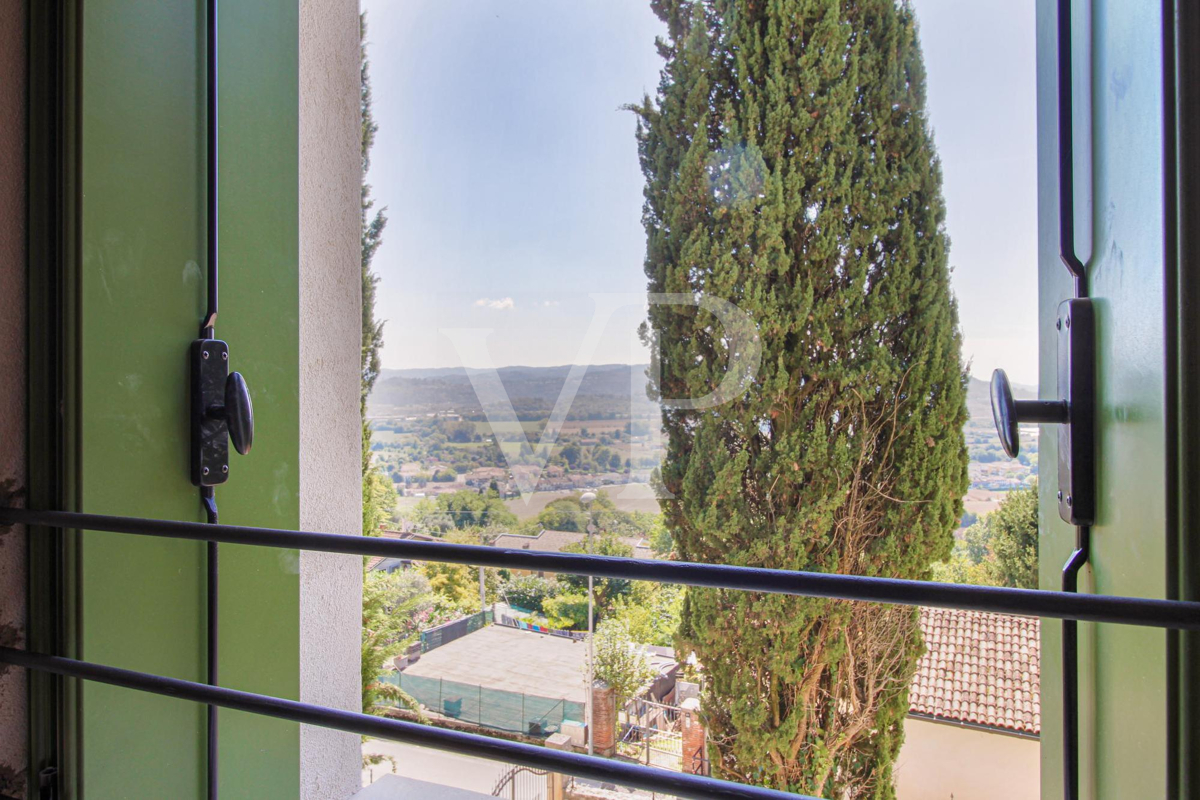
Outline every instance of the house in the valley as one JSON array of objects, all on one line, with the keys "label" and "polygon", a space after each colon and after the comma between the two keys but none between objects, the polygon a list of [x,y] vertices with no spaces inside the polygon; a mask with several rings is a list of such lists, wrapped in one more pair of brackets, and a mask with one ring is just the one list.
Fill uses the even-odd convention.
[{"label": "house in the valley", "polygon": [[910,689],[910,712],[905,724],[905,740],[895,767],[896,789],[899,800],[949,800],[956,797],[977,800],[1035,800],[1040,797],[1040,632],[1038,619],[980,612],[921,607],[920,624],[926,647]]}]

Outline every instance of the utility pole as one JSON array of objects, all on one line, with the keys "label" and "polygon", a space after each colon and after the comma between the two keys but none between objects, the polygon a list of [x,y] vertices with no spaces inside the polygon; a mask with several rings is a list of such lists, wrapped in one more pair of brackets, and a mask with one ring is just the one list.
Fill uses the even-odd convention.
[{"label": "utility pole", "polygon": [[478,568],[479,586],[479,594],[481,606],[481,612],[485,613],[487,609],[485,581],[485,568],[481,566]]},{"label": "utility pole", "polygon": [[[593,694],[595,678],[594,670],[594,578],[589,573],[588,578],[588,601],[587,624],[588,628],[587,637],[588,644],[587,673],[587,743],[589,756],[594,755],[594,711]],[[590,508],[597,495],[593,492],[584,492],[580,498],[580,502],[588,516],[587,531],[587,552],[590,556],[593,550],[592,543],[596,527],[590,513]]]}]

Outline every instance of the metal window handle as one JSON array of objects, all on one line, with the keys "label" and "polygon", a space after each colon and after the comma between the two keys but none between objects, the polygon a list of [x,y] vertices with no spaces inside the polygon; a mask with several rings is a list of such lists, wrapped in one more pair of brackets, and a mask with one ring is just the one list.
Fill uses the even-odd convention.
[{"label": "metal window handle", "polygon": [[1069,422],[1069,407],[1065,401],[1015,400],[1012,394],[1010,382],[1004,370],[998,369],[993,372],[990,388],[991,402],[994,420],[1003,449],[1010,458],[1017,458],[1020,449],[1019,434],[1019,422],[1060,424]]},{"label": "metal window handle", "polygon": [[229,472],[229,446],[231,442],[238,453],[245,455],[250,451],[253,441],[254,428],[252,400],[245,379],[237,372],[229,372],[229,348],[223,340],[203,338],[193,341],[191,352],[192,372],[192,439],[191,468],[193,484],[203,487],[213,487],[226,482]]},{"label": "metal window handle", "polygon": [[247,384],[239,372],[234,372],[229,374],[225,382],[223,404],[210,406],[207,411],[208,416],[214,419],[224,420],[227,424],[229,438],[237,452],[242,455],[247,455],[253,444],[254,423],[252,402]]},{"label": "metal window handle", "polygon": [[1079,298],[1064,301],[1058,308],[1056,327],[1058,333],[1057,384],[1058,400],[1014,400],[1008,377],[1002,369],[995,370],[991,379],[990,394],[994,421],[1004,452],[1014,459],[1020,451],[1019,428],[1020,423],[1046,423],[1058,425],[1057,444],[1058,502],[1061,519],[1073,525],[1090,525],[1095,516],[1095,455],[1094,451],[1095,377],[1095,330],[1094,309],[1091,300]]}]

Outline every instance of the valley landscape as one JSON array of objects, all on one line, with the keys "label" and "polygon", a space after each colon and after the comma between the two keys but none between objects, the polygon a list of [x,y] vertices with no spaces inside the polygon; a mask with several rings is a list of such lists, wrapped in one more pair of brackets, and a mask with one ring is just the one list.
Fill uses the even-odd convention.
[{"label": "valley landscape", "polygon": [[[467,488],[496,489],[519,519],[534,517],[550,502],[585,489],[604,488],[623,511],[655,512],[657,504],[649,481],[662,456],[658,405],[646,396],[646,365],[589,365],[584,371],[576,395],[565,410],[557,436],[541,441],[573,367],[567,365],[552,367],[502,367],[493,373],[462,368],[383,370],[369,401],[368,412],[373,432],[373,459],[397,486],[400,510],[412,507],[422,499]],[[972,376],[968,386],[968,419],[965,428],[971,486],[965,501],[967,512],[977,515],[993,510],[1008,491],[1029,485],[1038,472],[1036,428],[1024,432],[1019,459],[1009,459],[1002,451],[992,420],[988,383]],[[1037,396],[1034,388],[1016,385],[1013,393],[1021,400]],[[535,486],[534,493],[522,493],[519,486]]]}]

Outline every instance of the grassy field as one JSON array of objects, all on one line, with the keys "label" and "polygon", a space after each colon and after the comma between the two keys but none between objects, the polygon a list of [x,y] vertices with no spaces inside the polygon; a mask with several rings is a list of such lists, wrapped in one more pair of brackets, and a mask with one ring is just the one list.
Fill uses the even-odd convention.
[{"label": "grassy field", "polygon": [[[652,488],[648,484],[637,483],[602,487],[619,509],[626,512],[639,511],[653,513],[658,513],[660,509]],[[561,491],[538,491],[524,497],[514,498],[505,501],[506,506],[520,519],[534,518],[550,503],[560,498],[576,496],[576,491],[563,490]]]},{"label": "grassy field", "polygon": [[982,489],[970,489],[964,499],[965,510],[981,516],[998,508],[1000,501],[1004,499],[1008,493],[1003,491],[994,491]]},{"label": "grassy field", "polygon": [[372,441],[385,444],[395,444],[412,438],[415,434],[398,432],[388,429],[373,429],[371,435]]},{"label": "grassy field", "polygon": [[409,496],[398,497],[396,506],[397,510],[402,513],[416,506],[424,498]]}]

